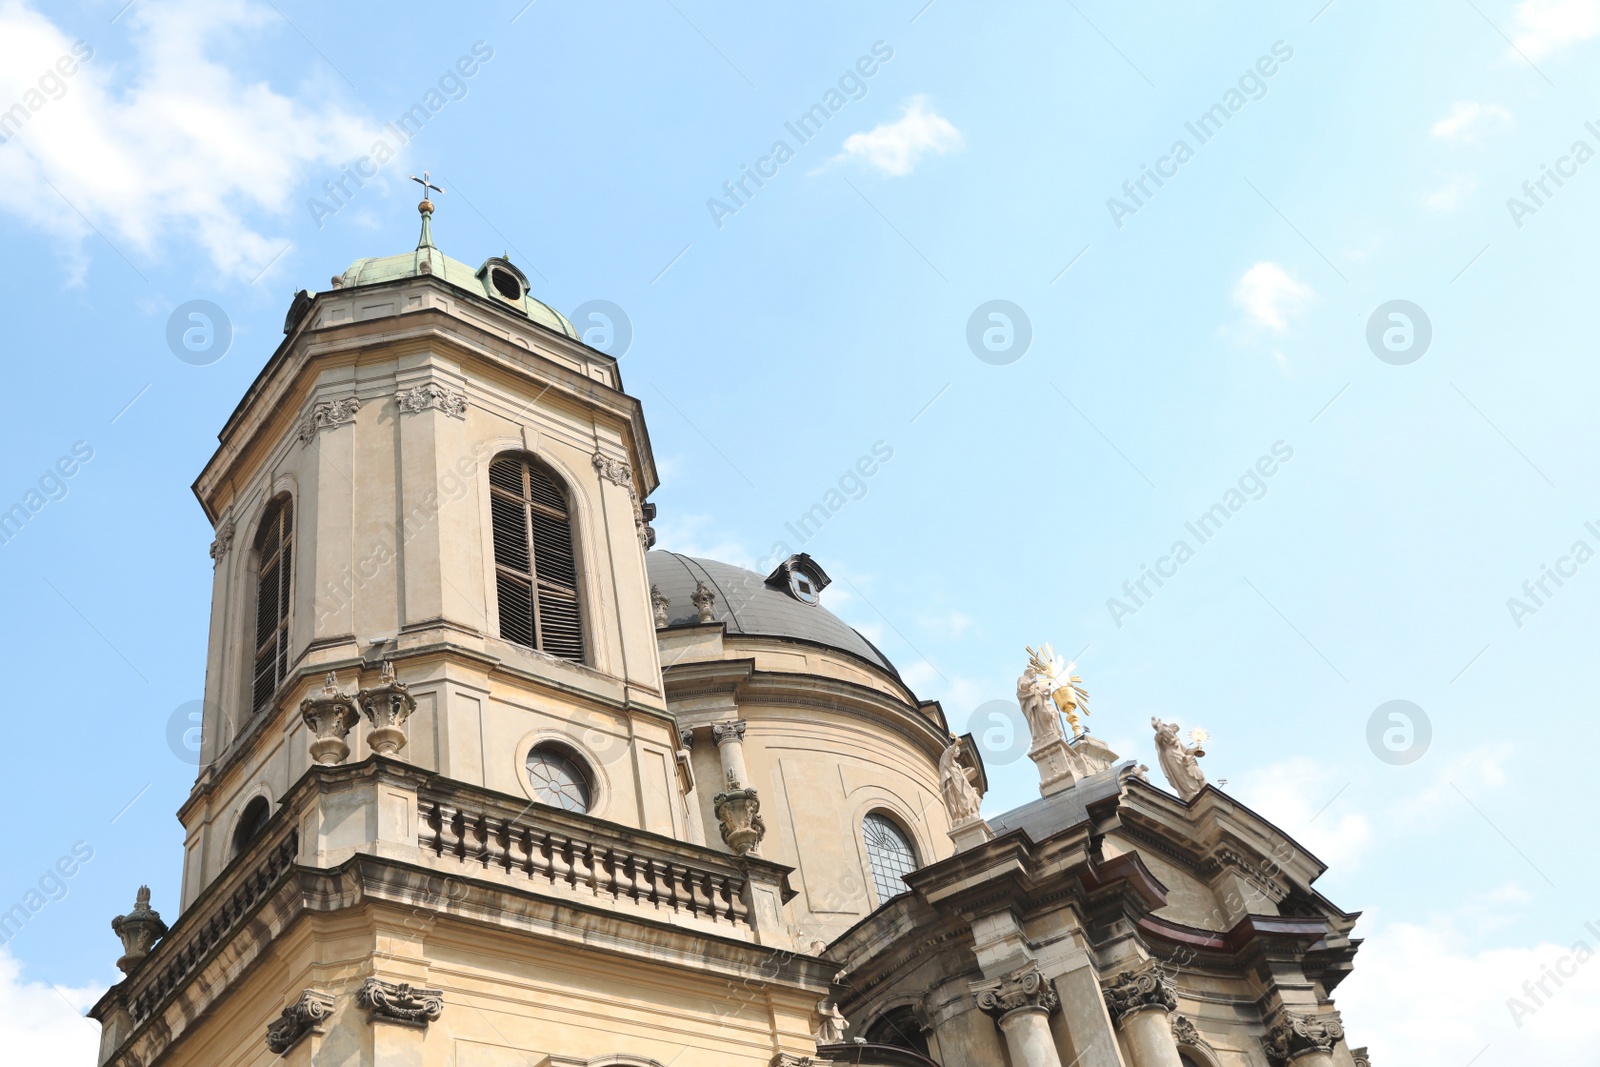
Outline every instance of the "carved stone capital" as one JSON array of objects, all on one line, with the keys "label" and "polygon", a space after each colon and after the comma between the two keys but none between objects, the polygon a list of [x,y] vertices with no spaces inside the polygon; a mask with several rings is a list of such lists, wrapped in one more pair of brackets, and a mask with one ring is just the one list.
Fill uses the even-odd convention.
[{"label": "carved stone capital", "polygon": [[1370,1067],[1370,1059],[1367,1047],[1360,1048],[1351,1050],[1352,1060],[1356,1067]]},{"label": "carved stone capital", "polygon": [[1316,1053],[1329,1054],[1344,1035],[1341,1019],[1338,1012],[1312,1013],[1302,1014],[1285,1009],[1280,1012],[1275,1023],[1268,1031],[1264,1040],[1267,1056],[1274,1064],[1287,1065],[1305,1056]]},{"label": "carved stone capital", "polygon": [[336,673],[330,670],[320,693],[303,698],[300,707],[302,719],[314,734],[308,749],[315,762],[325,765],[339,764],[349,755],[350,747],[346,739],[350,730],[359,720],[354,700],[338,688]]},{"label": "carved stone capital", "polygon": [[308,1033],[320,1033],[324,1022],[332,1016],[336,1002],[334,996],[324,991],[308,988],[302,992],[298,999],[283,1009],[280,1018],[267,1026],[266,1041],[269,1051],[278,1055],[283,1055]]},{"label": "carved stone capital", "polygon": [[1059,998],[1051,982],[1036,965],[1031,964],[1010,973],[996,981],[974,983],[971,988],[979,1008],[999,1021],[1015,1011],[1038,1011],[1049,1015],[1059,1008]]},{"label": "carved stone capital", "polygon": [[209,553],[215,565],[220,564],[221,560],[229,551],[236,532],[235,523],[229,518],[217,527],[215,539],[210,544]]},{"label": "carved stone capital", "polygon": [[694,732],[692,728],[686,727],[679,728],[679,739],[681,748],[688,750],[692,750],[694,746]]},{"label": "carved stone capital", "polygon": [[442,1015],[443,1003],[441,990],[416,987],[406,983],[394,984],[369,976],[357,992],[357,1001],[373,1021],[393,1022],[425,1028],[431,1021],[435,1021]]},{"label": "carved stone capital", "polygon": [[717,794],[713,799],[714,812],[719,821],[722,839],[737,855],[746,855],[757,848],[764,836],[765,826],[760,814],[760,804],[756,789],[741,788]]},{"label": "carved stone capital", "polygon": [[469,403],[466,394],[455,392],[436,382],[426,382],[398,392],[395,397],[398,408],[403,413],[416,414],[431,409],[437,409],[449,416],[464,420]]},{"label": "carved stone capital", "polygon": [[310,443],[319,430],[353,422],[361,403],[358,397],[352,396],[330,401],[319,401],[301,419],[297,436],[303,445]]},{"label": "carved stone capital", "polygon": [[745,735],[747,724],[745,720],[733,720],[725,722],[713,724],[711,728],[714,744],[721,745],[728,742],[742,742]]},{"label": "carved stone capital", "polygon": [[819,1067],[818,1061],[808,1056],[797,1056],[787,1053],[777,1053],[770,1062],[769,1067]]},{"label": "carved stone capital", "polygon": [[1172,984],[1162,972],[1160,963],[1154,959],[1145,961],[1139,966],[1121,971],[1103,985],[1103,992],[1108,1010],[1114,1021],[1120,1022],[1125,1016],[1147,1010],[1174,1011],[1177,1006]]},{"label": "carved stone capital", "polygon": [[417,706],[417,701],[408,691],[407,684],[396,680],[393,664],[388,659],[382,662],[381,681],[377,687],[359,689],[357,700],[374,727],[368,735],[369,746],[373,752],[386,755],[396,755],[407,743],[404,723]]}]

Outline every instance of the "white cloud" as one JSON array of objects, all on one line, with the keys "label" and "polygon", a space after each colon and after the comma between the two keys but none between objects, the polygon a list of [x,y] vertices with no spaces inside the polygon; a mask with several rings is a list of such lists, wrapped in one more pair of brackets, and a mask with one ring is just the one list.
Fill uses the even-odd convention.
[{"label": "white cloud", "polygon": [[1478,187],[1478,180],[1474,174],[1456,174],[1450,176],[1441,186],[1426,194],[1423,199],[1424,207],[1431,212],[1443,214],[1455,211],[1467,202]]},{"label": "white cloud", "polygon": [[1372,827],[1364,814],[1340,807],[1340,788],[1346,784],[1329,775],[1322,765],[1306,758],[1296,758],[1248,771],[1230,784],[1227,790],[1274,825],[1283,830],[1331,867],[1351,867],[1358,861],[1372,837]]},{"label": "white cloud", "polygon": [[1512,124],[1513,116],[1510,110],[1498,104],[1483,104],[1473,101],[1458,101],[1452,105],[1450,112],[1431,126],[1430,133],[1435,138],[1477,145],[1486,135],[1504,131]]},{"label": "white cloud", "polygon": [[[1600,1016],[1600,936],[1585,926],[1583,915],[1570,917],[1553,937],[1524,947],[1474,947],[1472,937],[1483,932],[1476,919],[1483,910],[1504,914],[1522,898],[1515,892],[1498,891],[1455,916],[1437,917],[1423,924],[1391,922],[1367,934],[1353,973],[1336,994],[1351,1045],[1368,1045],[1374,1061],[1422,1067],[1461,1067],[1491,1047],[1495,1054],[1478,1063],[1576,1064],[1593,1061],[1593,1020]],[[1572,950],[1581,941],[1592,958],[1579,964]],[[1513,1016],[1511,997],[1532,1010]],[[1570,973],[1557,981],[1547,977],[1559,965]],[[1544,979],[1545,994],[1536,986]]]},{"label": "white cloud", "polygon": [[183,240],[202,248],[220,272],[250,280],[286,246],[286,237],[261,232],[252,216],[281,217],[290,209],[309,166],[336,178],[339,166],[367,152],[378,137],[378,125],[328,99],[338,95],[325,72],[290,96],[238,73],[238,64],[216,58],[225,49],[247,48],[253,38],[285,29],[272,9],[242,0],[144,0],[123,16],[135,54],[117,66],[107,57],[91,57],[65,78],[54,70],[59,59],[73,53],[74,37],[20,0],[0,4],[0,106],[21,122],[0,151],[0,210],[12,210],[23,222],[66,240],[81,271],[85,241],[96,240],[94,227],[135,264],[157,260],[162,248]]},{"label": "white cloud", "polygon": [[1504,764],[1514,750],[1504,744],[1485,744],[1454,757],[1438,769],[1430,783],[1417,791],[1404,797],[1392,807],[1401,822],[1409,824],[1417,823],[1435,826],[1442,810],[1448,807],[1464,813],[1468,811],[1462,794],[1476,801],[1485,793],[1502,785],[1508,780]]},{"label": "white cloud", "polygon": [[961,148],[963,144],[962,134],[946,119],[930,109],[926,95],[916,95],[906,102],[902,117],[895,122],[881,124],[870,131],[851,134],[843,143],[843,151],[829,162],[859,159],[888,176],[909,175],[927,153],[943,154]]},{"label": "white cloud", "polygon": [[0,948],[0,1047],[5,1050],[7,1063],[36,1063],[93,1064],[98,1056],[99,1025],[84,1018],[82,1012],[104,993],[106,987],[65,988],[46,983],[22,980],[20,964],[4,948]]},{"label": "white cloud", "polygon": [[1244,273],[1236,284],[1232,296],[1234,303],[1248,314],[1254,324],[1277,334],[1286,333],[1290,317],[1301,309],[1314,295],[1310,287],[1296,280],[1279,264],[1267,260],[1253,265]]},{"label": "white cloud", "polygon": [[1514,10],[1514,46],[1523,54],[1536,61],[1576,42],[1590,39],[1600,33],[1600,0],[1522,0]]}]

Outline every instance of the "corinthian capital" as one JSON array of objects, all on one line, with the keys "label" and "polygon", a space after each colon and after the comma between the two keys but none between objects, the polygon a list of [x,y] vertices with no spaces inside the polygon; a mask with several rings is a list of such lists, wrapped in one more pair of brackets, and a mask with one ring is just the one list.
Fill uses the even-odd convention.
[{"label": "corinthian capital", "polygon": [[1303,1014],[1286,1010],[1281,1011],[1276,1022],[1268,1031],[1264,1041],[1268,1058],[1275,1064],[1286,1065],[1313,1053],[1330,1054],[1335,1044],[1343,1038],[1342,1020],[1337,1012]]},{"label": "corinthian capital", "polygon": [[1121,971],[1102,986],[1107,1007],[1113,1019],[1118,1022],[1127,1015],[1146,1010],[1174,1011],[1177,1005],[1171,982],[1162,973],[1160,964],[1154,960],[1147,960],[1136,967]]},{"label": "corinthian capital", "polygon": [[1010,973],[997,981],[972,984],[971,988],[980,1009],[999,1020],[1013,1012],[1028,1010],[1052,1013],[1059,1007],[1059,998],[1051,982],[1036,965],[1031,964]]},{"label": "corinthian capital", "polygon": [[713,724],[711,728],[714,743],[720,745],[727,742],[742,742],[746,731],[746,722],[742,720],[734,720],[725,722]]}]

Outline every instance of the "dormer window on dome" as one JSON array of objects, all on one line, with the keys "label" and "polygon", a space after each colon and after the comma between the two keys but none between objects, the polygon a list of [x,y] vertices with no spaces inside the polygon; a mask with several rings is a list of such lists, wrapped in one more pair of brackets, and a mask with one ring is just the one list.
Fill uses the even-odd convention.
[{"label": "dormer window on dome", "polygon": [[520,304],[529,288],[528,279],[521,270],[502,257],[492,257],[483,264],[476,273],[479,278],[485,281],[491,294],[512,303]]},{"label": "dormer window on dome", "polygon": [[799,553],[791,556],[782,562],[764,581],[768,586],[783,590],[795,599],[810,606],[819,604],[821,591],[829,585],[831,580],[817,563],[807,553]]}]

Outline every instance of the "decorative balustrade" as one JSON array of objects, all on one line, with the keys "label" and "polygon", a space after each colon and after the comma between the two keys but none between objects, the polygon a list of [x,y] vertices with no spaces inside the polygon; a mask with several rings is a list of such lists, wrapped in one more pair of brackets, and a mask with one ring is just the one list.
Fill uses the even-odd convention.
[{"label": "decorative balustrade", "polygon": [[242,858],[242,870],[224,876],[223,881],[235,884],[219,884],[158,943],[156,951],[129,976],[128,1011],[135,1025],[142,1024],[171,992],[181,988],[216,946],[221,945],[292,868],[298,848],[298,836],[291,827],[271,840],[257,841]]},{"label": "decorative balustrade", "polygon": [[526,880],[538,886],[558,886],[603,901],[621,901],[750,929],[745,875],[731,862],[722,868],[702,852],[691,860],[666,840],[640,842],[612,829],[541,809],[497,809],[493,801],[419,794],[419,846],[425,853],[447,861],[452,858],[466,868],[497,872],[514,880]]}]

